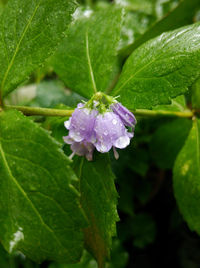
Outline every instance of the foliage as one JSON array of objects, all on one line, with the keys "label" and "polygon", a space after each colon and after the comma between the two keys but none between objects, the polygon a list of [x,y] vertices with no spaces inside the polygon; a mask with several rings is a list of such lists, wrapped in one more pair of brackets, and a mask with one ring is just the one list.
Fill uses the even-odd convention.
[{"label": "foliage", "polygon": [[[198,0],[114,0],[79,0],[0,0],[0,213],[0,267],[23,268],[47,267],[52,268],[82,268],[168,267],[172,265],[183,268],[199,267],[200,229],[200,95],[200,30],[199,15],[200,5]],[[104,154],[95,151],[93,162],[77,155],[72,159],[70,147],[62,141],[67,132],[64,123],[71,115],[78,103],[102,96],[104,103],[110,94],[133,112],[137,119],[135,135],[129,147],[123,150],[118,150],[119,160],[115,160],[112,152]]]}]

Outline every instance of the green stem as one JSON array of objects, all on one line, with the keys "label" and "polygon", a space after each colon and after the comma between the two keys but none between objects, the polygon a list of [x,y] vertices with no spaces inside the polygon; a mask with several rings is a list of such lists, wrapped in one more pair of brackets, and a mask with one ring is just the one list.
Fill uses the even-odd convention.
[{"label": "green stem", "polygon": [[[75,110],[68,110],[54,109],[48,108],[34,107],[18,106],[6,105],[2,108],[0,108],[0,111],[2,111],[4,107],[5,110],[15,109],[22,112],[25,115],[32,116],[30,115],[47,116],[52,116],[67,117],[71,116],[74,111]],[[182,111],[173,111],[157,110],[137,109],[133,111],[131,112],[133,112],[135,116],[150,117],[164,116],[171,117],[191,118],[195,115],[195,111],[188,110]]]},{"label": "green stem", "polygon": [[131,111],[135,114],[134,115],[140,116],[155,117],[160,116],[175,117],[188,118],[192,118],[194,116],[194,112],[190,110],[180,111],[174,111],[156,110],[138,109],[134,110],[136,111]]},{"label": "green stem", "polygon": [[33,107],[21,106],[5,105],[4,108],[6,110],[15,109],[22,112],[24,115],[33,116],[35,115],[40,116],[52,116],[67,117],[71,116],[74,111],[75,110],[64,110],[49,108]]}]

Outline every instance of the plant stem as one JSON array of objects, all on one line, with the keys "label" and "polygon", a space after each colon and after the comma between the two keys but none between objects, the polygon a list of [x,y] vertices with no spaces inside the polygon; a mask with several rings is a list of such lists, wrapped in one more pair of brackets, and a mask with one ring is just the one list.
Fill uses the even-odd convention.
[{"label": "plant stem", "polygon": [[[30,115],[47,116],[52,116],[67,117],[71,116],[74,111],[75,110],[68,110],[48,108],[35,107],[17,106],[9,105],[5,105],[2,109],[0,106],[0,110],[1,112],[4,108],[6,110],[15,109],[22,112],[25,115],[32,116]],[[164,116],[171,117],[191,118],[195,115],[195,111],[188,110],[182,111],[173,111],[157,110],[137,109],[135,110],[131,112],[133,112],[135,116],[150,117]]]},{"label": "plant stem", "polygon": [[[40,116],[52,116],[67,117],[71,116],[74,111],[75,110],[65,110],[49,108],[33,107],[21,106],[5,105],[4,108],[6,110],[15,109],[22,112],[24,115],[33,116],[35,115]],[[1,107],[0,109],[2,110]]]},{"label": "plant stem", "polygon": [[131,111],[135,114],[133,115],[142,116],[153,117],[160,116],[175,117],[188,118],[192,118],[194,116],[194,112],[190,110],[180,111],[174,111],[156,110],[138,109],[134,110],[136,111]]}]

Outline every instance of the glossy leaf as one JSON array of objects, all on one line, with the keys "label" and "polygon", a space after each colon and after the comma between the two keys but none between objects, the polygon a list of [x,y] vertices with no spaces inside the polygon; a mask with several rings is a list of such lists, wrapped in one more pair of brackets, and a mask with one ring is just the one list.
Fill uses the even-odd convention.
[{"label": "glossy leaf", "polygon": [[100,154],[99,153],[95,155],[95,159],[92,163],[83,158],[78,159],[75,165],[75,169],[80,181],[81,203],[83,209],[88,218],[89,222],[89,228],[84,229],[85,239],[85,244],[88,249],[93,255],[97,260],[99,267],[103,267],[104,262],[110,255],[110,251],[112,240],[112,236],[116,234],[115,224],[118,219],[116,207],[117,199],[117,193],[115,189],[114,180],[114,176],[111,170],[110,163],[108,155]]},{"label": "glossy leaf", "polygon": [[47,259],[66,262],[75,262],[79,260],[83,249],[83,240],[82,229],[85,225],[85,219],[79,205],[79,194],[71,184],[77,178],[69,166],[70,162],[61,150],[58,145],[48,134],[48,133],[16,111],[0,112],[0,186],[1,190],[0,203],[0,238],[7,251],[19,250],[32,259],[38,262]]},{"label": "glossy leaf", "polygon": [[200,120],[196,118],[193,122],[193,126],[187,139],[183,147],[176,160],[173,172],[174,174],[174,186],[175,196],[180,210],[184,218],[188,224],[191,230],[195,230],[200,235],[200,209],[199,211],[200,203],[200,186],[199,188],[200,182]]},{"label": "glossy leaf", "polygon": [[52,61],[56,72],[69,88],[87,98],[91,97],[96,91],[103,91],[108,88],[116,72],[117,64],[116,56],[118,43],[120,36],[122,13],[121,9],[110,7],[103,10],[95,12],[88,10],[83,11],[78,9],[74,15],[74,20],[69,28],[67,32],[67,37],[62,44]]},{"label": "glossy leaf", "polygon": [[125,64],[119,80],[115,88],[112,93],[114,95],[120,95],[121,102],[129,108],[150,108],[156,105],[170,103],[170,99],[186,92],[188,88],[200,75],[200,23],[195,24],[171,32],[165,33],[158,37],[146,43],[133,52]]},{"label": "glossy leaf", "polygon": [[24,81],[27,77],[39,64],[43,63],[45,59],[49,57],[55,49],[62,37],[64,37],[63,33],[66,29],[70,21],[72,12],[74,12],[76,5],[73,0],[60,0],[56,1],[50,0],[10,0],[0,18],[0,88],[4,96],[17,87],[20,83]]}]

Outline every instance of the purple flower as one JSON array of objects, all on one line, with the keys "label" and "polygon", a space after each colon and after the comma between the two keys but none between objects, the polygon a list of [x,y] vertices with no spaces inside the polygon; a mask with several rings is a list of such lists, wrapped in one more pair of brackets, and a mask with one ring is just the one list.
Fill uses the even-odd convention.
[{"label": "purple flower", "polygon": [[113,147],[120,148],[120,149],[124,148],[129,145],[130,141],[130,140],[133,136],[133,133],[129,133],[123,124],[119,116],[112,112],[107,112],[103,114],[100,114],[97,116],[94,129],[96,134],[96,141],[94,145],[98,151],[103,153],[107,152]]},{"label": "purple flower", "polygon": [[80,142],[84,141],[94,143],[96,139],[94,130],[94,126],[96,118],[98,112],[97,110],[93,110],[86,108],[84,108],[84,104],[81,103],[80,102],[69,120],[64,122],[65,127],[69,130],[69,134],[68,138],[72,139],[75,142]]},{"label": "purple flower", "polygon": [[[71,158],[76,154],[80,156],[85,156],[89,162],[90,161],[91,161],[93,157],[93,152],[95,148],[93,144],[92,143],[84,142],[72,142],[70,147],[73,152],[71,156]],[[65,138],[67,137],[63,137],[65,142],[69,144],[70,141],[68,139],[66,142]]]},{"label": "purple flower", "polygon": [[[107,106],[102,102],[89,101],[86,105],[79,103],[77,107],[69,120],[64,123],[65,127],[69,130],[68,136],[63,137],[64,141],[68,144],[70,144],[70,147],[73,152],[71,157],[75,154],[82,156],[86,156],[87,160],[92,160],[93,152],[95,148],[102,153],[108,152],[112,148],[113,148],[116,159],[118,158],[118,154],[116,148],[122,149],[128,146],[133,135],[133,130],[136,123],[136,120],[133,114],[127,109],[119,103],[117,102]],[[132,127],[132,132],[129,132],[125,126]],[[97,109],[98,109],[102,112],[100,114]],[[111,108],[114,111],[110,111]]]},{"label": "purple flower", "polygon": [[117,102],[115,103],[114,103],[110,106],[114,113],[119,116],[125,126],[131,127],[134,128],[134,126],[135,126],[137,122],[135,116],[125,107],[121,104],[122,103]]}]

